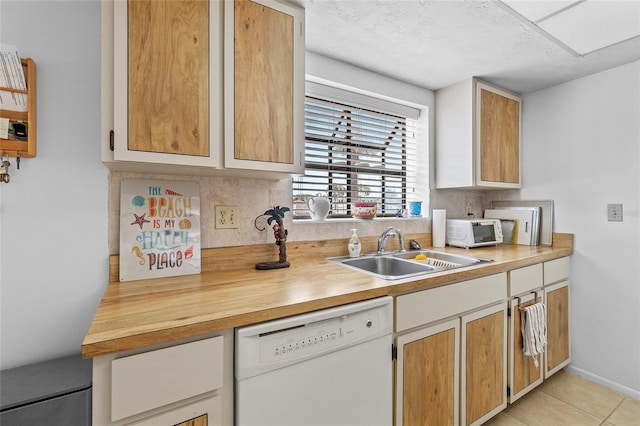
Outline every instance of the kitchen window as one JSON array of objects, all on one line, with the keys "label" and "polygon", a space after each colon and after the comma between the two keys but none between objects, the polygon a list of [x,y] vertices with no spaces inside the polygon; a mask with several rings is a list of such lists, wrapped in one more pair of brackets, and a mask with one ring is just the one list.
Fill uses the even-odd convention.
[{"label": "kitchen window", "polygon": [[293,219],[310,218],[307,203],[308,199],[319,196],[328,197],[331,205],[329,218],[342,218],[351,217],[356,203],[371,203],[377,206],[377,217],[394,216],[405,210],[415,190],[416,176],[416,120],[419,115],[419,110],[392,102],[313,83],[307,82],[307,95],[305,103],[305,174],[293,178]]}]

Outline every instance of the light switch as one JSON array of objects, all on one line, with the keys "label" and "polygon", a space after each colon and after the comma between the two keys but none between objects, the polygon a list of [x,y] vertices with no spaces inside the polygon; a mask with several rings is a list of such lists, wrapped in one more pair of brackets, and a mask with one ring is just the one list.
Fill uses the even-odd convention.
[{"label": "light switch", "polygon": [[609,204],[607,205],[608,215],[608,221],[622,222],[623,220],[623,205],[621,204]]}]

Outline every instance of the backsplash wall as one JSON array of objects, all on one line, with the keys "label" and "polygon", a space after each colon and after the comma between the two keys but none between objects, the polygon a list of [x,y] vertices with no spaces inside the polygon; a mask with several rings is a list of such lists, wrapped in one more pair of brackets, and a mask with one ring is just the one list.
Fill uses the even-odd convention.
[{"label": "backsplash wall", "polygon": [[515,200],[520,199],[520,190],[488,190],[466,189],[432,189],[430,195],[431,209],[446,209],[447,213],[447,218],[467,218],[470,212],[476,218],[483,218],[484,210],[490,208],[491,201],[500,200]]},{"label": "backsplash wall", "polygon": [[[291,206],[292,179],[274,180],[232,177],[204,176],[156,175],[119,172],[112,172],[109,177],[109,254],[118,254],[119,248],[120,182],[125,178],[197,181],[200,185],[201,201],[201,248],[208,248],[264,244],[273,243],[273,236],[269,227],[261,232],[254,228],[254,221],[256,217],[274,205]],[[506,199],[518,199],[520,190],[485,191],[468,189],[441,189],[430,191],[430,207],[425,203],[423,213],[425,217],[399,219],[395,218],[368,220],[344,219],[321,223],[301,220],[292,221],[290,214],[285,215],[285,225],[289,232],[288,240],[293,241],[313,241],[346,238],[350,237],[352,228],[357,228],[359,236],[377,236],[389,225],[398,228],[406,234],[431,232],[431,219],[426,215],[434,208],[443,208],[447,210],[447,218],[465,218],[468,212],[474,213],[477,217],[482,217],[484,209],[489,208],[491,200]],[[238,205],[240,212],[240,227],[236,229],[215,229],[214,214],[216,205]],[[262,217],[258,222],[259,227],[266,227],[266,219]]]},{"label": "backsplash wall", "polygon": [[[120,187],[123,178],[194,181],[200,184],[201,248],[208,248],[264,244],[273,243],[273,233],[266,223],[266,218],[258,219],[258,226],[268,228],[261,232],[254,228],[254,221],[256,217],[275,205],[291,207],[292,179],[274,180],[232,177],[206,176],[157,175],[121,172],[112,172],[109,177],[109,254],[118,254],[119,250]],[[285,215],[285,226],[289,233],[288,240],[293,241],[313,241],[346,238],[350,237],[352,228],[357,228],[360,236],[377,236],[389,225],[401,230],[406,234],[431,232],[431,221],[428,217],[414,218],[390,218],[369,220],[343,219],[320,223],[302,220],[292,221],[290,213]],[[214,214],[216,205],[239,205],[240,225],[239,229],[215,229],[215,221]]]}]

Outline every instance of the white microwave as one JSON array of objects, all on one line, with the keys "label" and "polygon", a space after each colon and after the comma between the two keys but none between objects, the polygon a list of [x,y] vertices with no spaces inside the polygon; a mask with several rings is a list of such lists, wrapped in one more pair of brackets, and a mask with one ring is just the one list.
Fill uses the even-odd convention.
[{"label": "white microwave", "polygon": [[501,226],[501,221],[498,219],[448,219],[446,230],[446,243],[451,246],[468,248],[501,244],[503,241],[503,236]]}]

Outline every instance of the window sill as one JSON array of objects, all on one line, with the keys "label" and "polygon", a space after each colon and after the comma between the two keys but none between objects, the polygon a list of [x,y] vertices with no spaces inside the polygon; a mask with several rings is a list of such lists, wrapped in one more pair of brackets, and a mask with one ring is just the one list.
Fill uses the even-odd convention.
[{"label": "window sill", "polygon": [[335,218],[323,220],[301,219],[293,219],[293,224],[298,225],[311,224],[315,225],[322,224],[353,223],[387,222],[393,223],[402,222],[416,222],[427,221],[429,218],[425,216],[411,216],[409,217],[378,217],[371,219],[345,218]]}]

